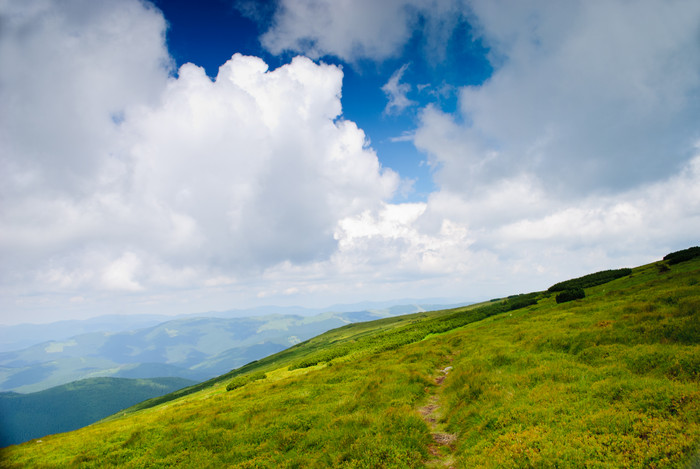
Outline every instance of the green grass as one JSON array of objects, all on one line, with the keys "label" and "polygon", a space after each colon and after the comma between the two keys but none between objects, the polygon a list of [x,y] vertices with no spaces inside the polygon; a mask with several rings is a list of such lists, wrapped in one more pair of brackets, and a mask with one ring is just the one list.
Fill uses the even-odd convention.
[{"label": "green grass", "polygon": [[[139,405],[94,426],[1,450],[2,467],[357,467],[424,467],[431,459],[431,430],[417,411],[432,396],[440,401],[440,428],[457,436],[452,448],[443,450],[456,467],[682,467],[698,460],[700,435],[700,259],[696,258],[662,270],[657,263],[635,268],[631,274],[585,290],[586,298],[557,305],[554,296],[543,292],[452,310],[417,314],[345,326],[185,391]],[[440,386],[435,382],[438,368],[454,367]]]}]

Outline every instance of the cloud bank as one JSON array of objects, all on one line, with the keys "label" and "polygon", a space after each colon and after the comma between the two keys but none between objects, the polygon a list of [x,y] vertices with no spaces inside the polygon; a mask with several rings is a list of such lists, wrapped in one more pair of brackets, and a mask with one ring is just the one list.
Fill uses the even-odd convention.
[{"label": "cloud bank", "polygon": [[[507,5],[499,2],[473,2],[471,6],[481,38],[489,47],[495,72],[485,84],[461,89],[459,116],[449,118],[463,123],[448,136],[444,129],[444,121],[431,110],[426,110],[417,144],[433,156],[436,164],[447,167],[438,178],[444,186],[454,190],[455,184],[448,175],[452,164],[469,167],[469,185],[527,172],[542,180],[553,193],[562,196],[600,191],[616,192],[676,174],[694,153],[700,119],[697,97],[700,90],[700,43],[697,39],[700,6],[694,2],[668,2],[645,1],[633,5],[623,2],[574,2],[553,7],[547,2],[508,9],[508,15],[502,14]],[[463,149],[457,163],[444,147],[456,147]]]}]

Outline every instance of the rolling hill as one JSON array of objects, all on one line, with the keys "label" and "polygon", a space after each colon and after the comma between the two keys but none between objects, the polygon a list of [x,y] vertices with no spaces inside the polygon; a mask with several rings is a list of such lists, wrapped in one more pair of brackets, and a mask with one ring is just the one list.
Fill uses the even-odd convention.
[{"label": "rolling hill", "polygon": [[89,427],[0,450],[4,467],[266,467],[685,467],[700,462],[700,258],[693,256],[678,262],[659,262],[612,274],[600,273],[574,280],[562,291],[534,292],[461,308],[420,313],[343,326],[203,383],[138,404]]},{"label": "rolling hill", "polygon": [[44,324],[32,324],[0,325],[0,353],[21,350],[43,342],[67,340],[75,336],[89,333],[106,331],[119,332],[153,326],[175,318],[162,315],[135,315],[105,315],[79,320],[62,320]]}]

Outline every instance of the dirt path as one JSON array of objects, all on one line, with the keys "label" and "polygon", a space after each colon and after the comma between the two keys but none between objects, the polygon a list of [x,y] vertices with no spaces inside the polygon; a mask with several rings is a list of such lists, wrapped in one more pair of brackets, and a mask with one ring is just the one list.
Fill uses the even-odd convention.
[{"label": "dirt path", "polygon": [[440,402],[440,395],[441,387],[445,378],[452,369],[451,365],[437,371],[439,375],[434,379],[437,386],[428,398],[427,404],[419,408],[418,411],[423,419],[431,429],[431,435],[433,439],[433,443],[428,446],[428,450],[433,459],[426,461],[426,467],[433,468],[447,468],[454,469],[456,466],[454,452],[457,435],[441,431],[443,426],[440,422],[442,416]]}]

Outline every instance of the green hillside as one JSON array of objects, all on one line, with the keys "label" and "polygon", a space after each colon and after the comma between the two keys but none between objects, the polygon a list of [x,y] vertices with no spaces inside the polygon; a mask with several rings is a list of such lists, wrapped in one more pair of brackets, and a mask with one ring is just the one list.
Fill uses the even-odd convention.
[{"label": "green hillside", "polygon": [[190,380],[178,378],[127,379],[121,378],[91,378],[29,394],[21,394],[12,392],[0,393],[0,447],[22,442],[49,434],[70,431],[93,423],[129,406],[147,399],[169,393],[192,384]]},{"label": "green hillside", "polygon": [[348,467],[688,467],[700,461],[700,258],[691,256],[678,262],[660,262],[617,273],[582,277],[564,290],[532,293],[458,309],[416,314],[342,327],[197,386],[141,404],[90,427],[0,450],[3,467]]}]

